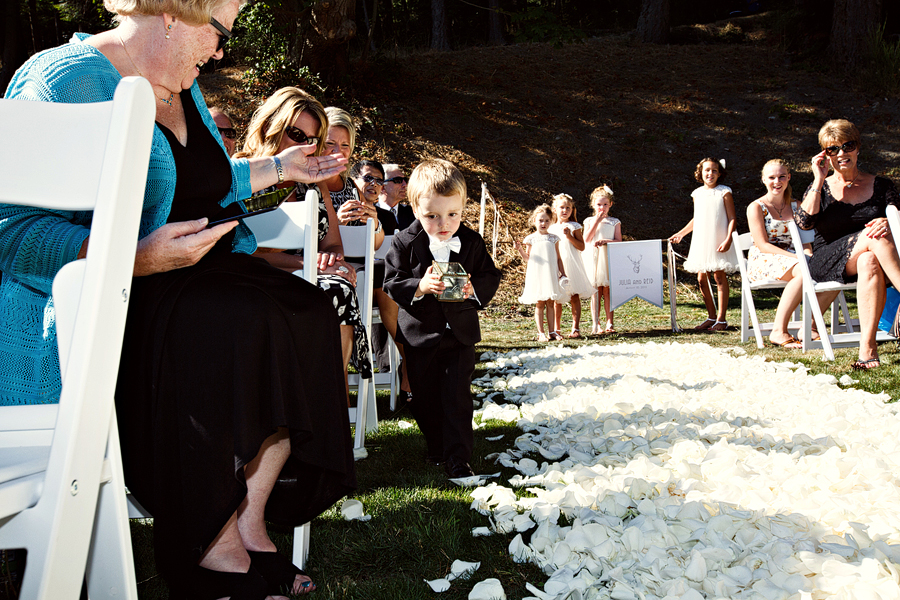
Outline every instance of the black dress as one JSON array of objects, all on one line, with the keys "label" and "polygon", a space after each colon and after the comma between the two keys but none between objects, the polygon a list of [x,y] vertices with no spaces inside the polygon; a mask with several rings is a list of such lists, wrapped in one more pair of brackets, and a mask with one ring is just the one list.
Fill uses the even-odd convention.
[{"label": "black dress", "polygon": [[[233,234],[228,234],[194,266],[134,279],[116,396],[126,483],[141,503],[153,514],[157,566],[177,595],[192,568],[247,494],[243,467],[255,457],[263,441],[281,426],[289,430],[291,454],[267,506],[266,519],[287,529],[313,519],[356,486],[337,317],[326,294],[303,279],[272,267],[262,259],[231,252]],[[188,90],[180,94],[189,133],[186,148],[162,125],[172,149],[178,176],[169,223],[223,213],[218,201],[226,195],[232,182],[229,160],[204,124]]]},{"label": "black dress", "polygon": [[[354,346],[351,360],[363,379],[370,379],[372,375],[372,366],[369,357],[369,339],[365,328],[362,323],[362,318],[355,286],[342,276],[333,274],[319,273],[317,277],[317,286],[328,295],[337,314],[340,325],[352,326],[354,330]],[[324,198],[317,186],[297,183],[295,194],[297,201],[304,202],[308,190],[312,189],[317,192],[319,199],[317,231],[319,244],[327,236],[329,229],[329,220]],[[303,248],[283,251],[288,254],[303,255]],[[253,195],[264,194],[275,190],[277,186],[271,186]]]},{"label": "black dress", "polygon": [[848,283],[856,281],[856,277],[845,274],[845,267],[858,240],[867,223],[873,219],[886,217],[885,209],[888,204],[900,205],[900,198],[893,183],[884,177],[876,176],[873,185],[873,194],[868,200],[855,204],[849,204],[835,200],[828,185],[823,185],[820,211],[814,215],[807,214],[801,207],[794,215],[799,227],[803,229],[816,228],[816,235],[813,244],[813,254],[809,262],[811,277],[818,282],[832,281]]}]

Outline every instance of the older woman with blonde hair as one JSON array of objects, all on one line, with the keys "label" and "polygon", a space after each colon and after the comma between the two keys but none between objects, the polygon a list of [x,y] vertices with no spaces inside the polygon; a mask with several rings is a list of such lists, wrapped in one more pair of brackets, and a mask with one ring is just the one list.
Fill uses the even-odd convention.
[{"label": "older woman with blonde hair", "polygon": [[[320,197],[318,229],[317,284],[329,297],[339,317],[345,382],[347,375],[347,368],[355,349],[357,367],[363,378],[370,379],[372,371],[368,351],[368,336],[363,326],[355,288],[356,272],[344,259],[339,223],[331,200],[325,201],[327,190],[323,181],[316,188]],[[260,158],[273,155],[295,145],[306,146],[311,154],[320,155],[326,148],[326,136],[329,130],[329,123],[326,111],[314,97],[295,86],[278,89],[253,115],[248,128],[246,144],[236,156]],[[261,248],[256,253],[275,267],[291,272],[301,269],[305,259],[298,250],[284,250]],[[304,201],[306,191],[310,186],[292,181],[286,181],[269,189],[292,187],[294,191],[287,201]]]},{"label": "older woman with blonde hair", "polygon": [[886,285],[888,280],[896,286],[900,285],[900,259],[886,219],[885,209],[888,204],[900,206],[900,198],[894,185],[889,179],[864,172],[860,168],[861,135],[855,125],[844,119],[827,121],[819,131],[818,140],[822,150],[811,159],[811,166],[814,180],[805,193],[801,204],[794,218],[802,229],[816,229],[810,266],[812,278],[817,281],[856,282],[861,336],[858,359],[851,367],[864,370],[880,366],[876,337],[878,321],[885,303]]},{"label": "older woman with blonde hair", "polygon": [[[157,567],[169,583],[171,598],[254,600],[315,589],[308,577],[277,552],[266,531],[265,519],[289,527],[309,521],[356,486],[344,396],[337,319],[325,296],[312,285],[249,255],[257,248],[252,233],[237,221],[251,193],[286,180],[316,182],[340,172],[346,159],[336,156],[310,157],[310,146],[293,146],[266,158],[229,159],[196,81],[203,64],[222,57],[242,0],[106,0],[106,8],[116,14],[117,28],[91,36],[79,34],[68,44],[33,55],[15,74],[6,92],[6,98],[69,103],[110,101],[121,78],[140,75],[150,82],[156,101],[156,117],[116,397],[127,486],[153,515]],[[0,330],[0,404],[58,402],[60,379],[51,283],[61,266],[85,255],[90,241],[91,215],[0,205],[0,311],[5,315]],[[304,352],[309,339],[317,340],[316,353]],[[208,228],[210,221],[228,221]]]}]

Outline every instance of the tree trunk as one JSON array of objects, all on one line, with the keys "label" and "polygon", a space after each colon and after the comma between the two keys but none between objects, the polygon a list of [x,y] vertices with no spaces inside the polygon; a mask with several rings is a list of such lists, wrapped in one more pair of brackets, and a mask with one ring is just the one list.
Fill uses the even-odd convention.
[{"label": "tree trunk", "polygon": [[393,2],[385,2],[383,6],[381,22],[382,28],[382,46],[388,46],[392,43],[397,46],[396,33],[396,29],[393,21],[394,17],[393,12]]},{"label": "tree trunk", "polygon": [[373,7],[371,20],[369,18],[366,0],[363,0],[362,4],[363,8],[366,31],[365,37],[366,41],[363,46],[361,58],[362,62],[367,62],[370,50],[373,53],[377,52],[374,40],[376,21],[377,23],[378,4],[378,0],[373,0]]},{"label": "tree trunk", "polygon": [[20,2],[16,0],[8,0],[4,4],[0,19],[2,19],[3,39],[2,70],[0,68],[0,96],[5,91],[15,71],[24,61],[26,54],[18,34],[21,28],[19,13]]},{"label": "tree trunk", "polygon": [[638,40],[645,43],[666,44],[668,40],[670,25],[670,0],[643,0],[642,7],[637,26],[636,32]]},{"label": "tree trunk", "polygon": [[432,14],[432,36],[431,49],[444,51],[450,49],[448,38],[448,32],[446,14],[445,0],[431,0]]},{"label": "tree trunk", "polygon": [[489,28],[488,43],[491,45],[501,45],[505,44],[501,15],[499,11],[500,7],[499,0],[489,0]]},{"label": "tree trunk", "polygon": [[318,74],[326,85],[337,85],[350,75],[348,42],[357,34],[355,19],[355,0],[322,0],[311,8],[308,17],[300,21],[302,43],[301,66],[308,66],[312,72]]},{"label": "tree trunk", "polygon": [[828,55],[833,57],[838,66],[848,72],[853,72],[863,66],[867,57],[869,39],[873,31],[879,26],[882,15],[882,0],[835,0],[832,18],[832,24]]}]

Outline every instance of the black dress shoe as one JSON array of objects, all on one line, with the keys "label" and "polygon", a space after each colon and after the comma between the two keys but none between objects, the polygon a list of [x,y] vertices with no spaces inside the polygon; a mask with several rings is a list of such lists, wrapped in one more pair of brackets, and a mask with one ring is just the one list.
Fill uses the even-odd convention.
[{"label": "black dress shoe", "polygon": [[445,462],[445,470],[449,478],[459,478],[473,476],[474,474],[469,464],[464,460],[458,457],[452,456]]},{"label": "black dress shoe", "polygon": [[428,454],[430,455],[426,455],[425,460],[426,464],[435,466],[439,466],[444,464],[444,460],[442,456],[434,455]]}]

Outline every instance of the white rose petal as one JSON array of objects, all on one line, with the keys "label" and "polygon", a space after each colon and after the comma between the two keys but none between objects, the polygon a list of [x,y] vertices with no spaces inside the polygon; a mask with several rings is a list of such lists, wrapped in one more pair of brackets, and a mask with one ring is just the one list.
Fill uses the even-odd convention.
[{"label": "white rose petal", "polygon": [[439,593],[447,591],[451,586],[450,580],[443,578],[440,579],[432,580],[428,581],[427,579],[426,582],[431,588],[434,592]]},{"label": "white rose petal", "polygon": [[464,576],[468,577],[473,573],[480,568],[481,564],[480,562],[467,562],[455,559],[451,566],[451,572],[446,578],[451,581],[457,578]]},{"label": "white rose petal", "polygon": [[506,600],[506,595],[499,580],[490,578],[477,583],[470,592],[468,596],[468,600]]},{"label": "white rose petal", "polygon": [[[479,414],[483,423],[491,418],[514,423],[523,431],[495,461],[518,472],[505,486],[492,484],[472,490],[472,508],[488,516],[493,531],[514,534],[508,550],[515,561],[534,563],[548,577],[542,586],[526,585],[533,599],[698,598],[900,598],[900,448],[900,405],[886,404],[887,397],[848,387],[856,381],[825,375],[812,376],[801,364],[770,362],[742,351],[670,342],[551,348],[490,355],[489,372],[475,383],[487,394]],[[526,545],[520,532],[531,531]]]},{"label": "white rose petal", "polygon": [[344,519],[349,521],[354,520],[367,521],[371,519],[371,515],[365,515],[363,504],[358,500],[351,499],[343,502],[340,509]]}]

